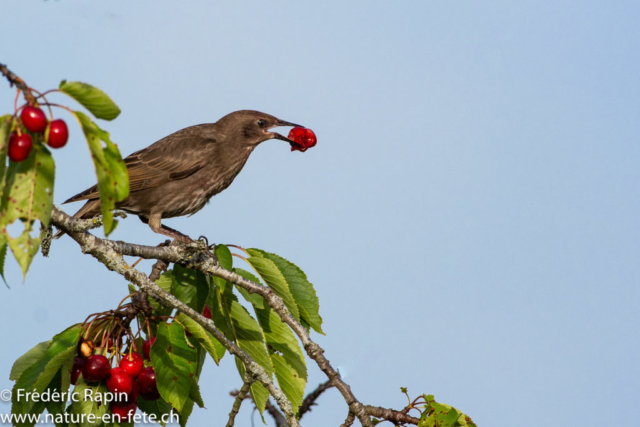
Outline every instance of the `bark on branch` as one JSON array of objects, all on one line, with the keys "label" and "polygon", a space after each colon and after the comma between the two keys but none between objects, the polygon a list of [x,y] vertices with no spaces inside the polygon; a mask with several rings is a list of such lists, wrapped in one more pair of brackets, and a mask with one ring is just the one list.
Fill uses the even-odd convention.
[{"label": "bark on branch", "polygon": [[[164,254],[163,250],[174,250],[166,258],[174,257],[167,262],[189,259],[190,248],[185,249],[177,247],[151,247],[129,244],[122,242],[114,242],[99,238],[85,231],[75,231],[70,224],[75,220],[55,206],[52,213],[52,223],[63,230],[80,245],[83,252],[91,255],[97,259],[109,269],[116,272],[164,305],[178,310],[193,319],[208,331],[234,355],[242,361],[246,369],[266,388],[285,414],[291,427],[300,427],[291,404],[282,391],[276,387],[267,372],[246,353],[225,337],[223,333],[216,328],[213,322],[163,290],[145,274],[131,267],[123,258],[124,253],[120,252],[115,248],[130,249],[132,253],[126,255],[138,255],[154,250]],[[209,263],[213,264],[214,260],[210,258]],[[163,261],[168,260],[157,258]]]},{"label": "bark on branch", "polygon": [[220,277],[252,293],[259,294],[300,339],[307,354],[327,376],[329,381],[321,385],[320,390],[316,396],[307,396],[301,407],[306,413],[320,394],[330,387],[336,387],[342,395],[349,408],[349,416],[343,425],[351,425],[355,416],[364,427],[373,427],[371,415],[396,423],[404,423],[417,424],[418,420],[399,411],[372,406],[366,406],[359,402],[351,390],[350,386],[343,381],[338,372],[324,355],[324,350],[310,338],[309,333],[289,312],[282,299],[268,287],[251,281],[221,267],[214,256],[206,250],[206,246],[201,242],[190,244],[151,246],[140,245],[98,238],[85,230],[93,227],[93,221],[73,218],[54,205],[51,218],[51,223],[69,234],[81,247],[83,253],[91,254],[109,269],[117,272],[164,305],[178,310],[193,319],[207,330],[232,353],[242,360],[248,372],[267,389],[285,415],[289,427],[299,426],[290,402],[275,385],[264,369],[219,331],[212,322],[157,286],[147,275],[131,267],[124,261],[123,256],[132,256],[158,260],[152,274],[156,280],[161,270],[166,269],[169,263],[187,264],[192,268],[202,271],[206,275]]},{"label": "bark on branch", "polygon": [[23,93],[25,98],[30,105],[32,105],[35,103],[35,99],[32,94],[30,89],[26,83],[19,77],[9,70],[6,65],[0,63],[0,73],[7,78],[10,83],[10,86],[16,86]]}]

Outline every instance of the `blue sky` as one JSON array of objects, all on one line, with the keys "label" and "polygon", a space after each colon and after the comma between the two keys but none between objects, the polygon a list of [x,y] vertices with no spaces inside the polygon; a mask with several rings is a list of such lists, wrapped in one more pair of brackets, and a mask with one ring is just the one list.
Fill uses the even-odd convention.
[{"label": "blue sky", "polygon": [[[363,403],[399,408],[406,403],[398,388],[405,385],[413,396],[425,392],[464,411],[482,426],[538,426],[542,417],[558,425],[615,425],[629,422],[640,398],[639,327],[640,231],[640,124],[640,5],[631,1],[482,2],[478,1],[229,2],[113,1],[109,2],[4,0],[0,60],[38,89],[55,88],[61,79],[86,81],[106,90],[124,111],[116,121],[103,124],[126,155],[188,125],[211,122],[236,109],[257,109],[314,129],[320,142],[312,151],[292,153],[283,142],[271,141],[258,148],[232,186],[193,217],[168,220],[167,224],[195,237],[204,233],[212,241],[266,249],[291,259],[307,272],[319,295],[326,337],[315,336]],[[126,282],[86,256],[67,237],[54,243],[50,259],[36,258],[24,285],[14,261],[8,261],[7,274],[12,290],[0,289],[0,309],[3,315],[0,388],[9,388],[8,372],[16,357],[90,313],[114,307],[126,293]],[[95,177],[80,130],[73,124],[68,147],[55,152],[57,171],[55,197],[57,204],[94,183]],[[208,362],[201,386],[207,408],[194,411],[192,424],[223,425],[233,402],[227,393],[241,384],[230,358],[217,367]],[[340,425],[348,409],[335,390],[326,393],[302,425],[315,426]],[[151,245],[162,240],[135,218],[122,221],[114,237]],[[0,111],[11,111],[14,92],[0,82]],[[309,364],[310,388],[324,380],[316,367]],[[248,405],[238,416],[238,425],[251,425]]]}]

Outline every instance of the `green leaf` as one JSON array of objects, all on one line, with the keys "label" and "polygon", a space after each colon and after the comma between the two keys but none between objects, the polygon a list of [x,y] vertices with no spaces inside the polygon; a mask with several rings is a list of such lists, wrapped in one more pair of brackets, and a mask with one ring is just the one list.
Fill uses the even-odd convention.
[{"label": "green leaf", "polygon": [[247,250],[252,255],[247,260],[252,267],[254,268],[264,281],[277,295],[281,297],[290,313],[298,320],[300,320],[300,315],[299,310],[288,283],[274,262],[267,258],[262,257],[261,253],[252,249]]},{"label": "green leaf", "polygon": [[236,344],[251,356],[253,360],[263,367],[270,376],[273,372],[273,368],[265,344],[261,329],[258,323],[238,301],[236,297],[232,295],[227,300],[228,311],[230,317]]},{"label": "green leaf", "polygon": [[[226,245],[220,244],[215,246],[214,254],[218,259],[220,266],[230,271],[233,266],[233,259],[230,251]],[[216,286],[221,289],[222,292],[225,292],[227,283],[225,279],[218,277],[212,277],[213,281]]]},{"label": "green leaf", "polygon": [[[2,195],[4,188],[6,169],[8,144],[12,123],[11,121],[12,117],[11,115],[7,115],[0,117],[0,200],[2,199]],[[6,237],[0,233],[0,275],[8,288],[9,286],[4,275],[4,268],[8,243]]]},{"label": "green leaf", "polygon": [[191,391],[191,383],[197,367],[197,351],[189,346],[185,338],[185,333],[183,328],[178,322],[174,322],[169,325],[162,323],[158,326],[156,340],[151,349],[151,360],[155,369],[158,389],[162,397],[180,413]]},{"label": "green leaf", "polygon": [[[262,333],[260,327],[257,322],[238,301],[235,295],[230,294],[224,296],[228,314],[236,344],[250,356],[257,363],[262,366],[271,378],[273,373],[273,367],[267,351]],[[250,389],[251,395],[262,416],[269,396],[268,391],[259,383],[254,383]],[[244,378],[244,367],[237,357],[236,362],[241,378]]]},{"label": "green leaf", "polygon": [[324,334],[321,328],[322,323],[322,319],[319,314],[319,301],[313,286],[308,280],[306,274],[297,266],[283,257],[257,249],[249,249],[248,252],[253,256],[261,256],[272,261],[285,279],[298,307],[301,318],[313,328],[318,333]]},{"label": "green leaf", "polygon": [[69,360],[73,361],[77,348],[73,346],[59,353],[50,360],[45,367],[42,373],[38,377],[33,386],[33,390],[38,393],[43,392],[51,382],[54,377],[61,369],[64,363],[65,365]]},{"label": "green leaf", "polygon": [[[68,355],[69,349],[75,349],[79,338],[80,330],[80,325],[74,325],[54,337],[45,351],[35,363],[23,370],[14,387],[15,390],[21,389],[31,391],[37,386],[40,392],[48,385],[47,377],[50,381],[53,376],[51,373],[56,366],[60,368],[67,357],[74,357]],[[20,399],[15,393],[12,397],[12,412],[17,413],[27,413],[31,411],[33,402],[24,398]]]},{"label": "green leaf", "polygon": [[[250,303],[255,307],[259,309],[263,309],[265,305],[264,300],[259,294],[255,293],[252,294],[242,287],[236,286],[236,287],[246,301]],[[246,279],[252,281],[256,283],[261,283],[259,279],[255,276],[249,272],[240,268],[234,268],[233,272]]]},{"label": "green leaf", "polygon": [[437,403],[433,395],[425,395],[424,397],[427,404],[418,423],[418,427],[477,427],[475,423],[466,415],[457,409],[449,405],[445,404]]},{"label": "green leaf", "polygon": [[221,343],[200,325],[192,319],[181,312],[176,318],[193,336],[204,348],[211,356],[217,365],[224,355],[226,349]]},{"label": "green leaf", "polygon": [[23,355],[15,361],[10,373],[9,379],[13,381],[17,380],[27,368],[34,364],[45,352],[45,351],[53,340],[49,340],[38,344]]},{"label": "green leaf", "polygon": [[109,235],[115,228],[117,222],[113,220],[112,212],[115,207],[116,202],[121,201],[129,195],[129,181],[127,169],[116,145],[110,139],[109,133],[101,129],[84,114],[78,111],[74,112],[82,128],[89,146],[95,166],[98,182],[105,235]]},{"label": "green leaf", "polygon": [[8,244],[6,239],[7,238],[0,234],[0,275],[7,288],[10,288],[6,280],[4,273],[4,267],[5,263]]},{"label": "green leaf", "polygon": [[280,388],[291,402],[295,411],[302,403],[307,380],[307,371],[304,356],[296,338],[291,330],[270,307],[261,310],[255,309],[259,323],[263,330],[270,356]]},{"label": "green leaf", "polygon": [[6,161],[8,148],[8,144],[11,131],[12,123],[12,115],[5,115],[0,118],[0,177],[4,177],[6,170]]},{"label": "green leaf", "polygon": [[[252,398],[256,406],[259,411],[262,418],[263,423],[267,424],[266,423],[263,416],[264,410],[270,395],[268,391],[262,384],[258,382],[254,382],[251,386],[249,390]],[[241,378],[243,379],[246,371],[244,366],[241,360],[236,357],[235,360],[237,368]]]},{"label": "green leaf", "polygon": [[[162,418],[163,415],[168,414],[172,411],[172,407],[168,403],[161,399],[150,401],[146,400],[142,397],[138,397],[138,408],[144,412],[149,415],[153,414],[159,422]],[[163,427],[167,423],[160,423]]]},{"label": "green leaf", "polygon": [[59,87],[60,91],[68,95],[85,107],[97,118],[107,120],[114,120],[121,112],[119,108],[111,99],[108,95],[101,90],[91,85],[80,82],[68,82],[63,80]]},{"label": "green leaf", "polygon": [[[35,220],[39,220],[46,227],[49,223],[53,201],[54,175],[54,161],[48,149],[41,144],[36,143],[27,159],[21,162],[12,162],[8,170],[0,209],[3,215],[0,221],[2,228],[2,233],[7,240],[25,276],[30,264],[38,249],[40,242],[39,231],[34,238],[29,234],[33,231]],[[25,226],[24,232],[15,238],[11,238],[6,228],[17,220],[21,220]]]},{"label": "green leaf", "polygon": [[196,381],[192,381],[189,396],[190,399],[197,404],[200,408],[204,408],[205,406],[203,401],[198,383]]},{"label": "green leaf", "polygon": [[202,272],[180,266],[176,264],[173,270],[173,277],[172,292],[178,299],[186,304],[197,312],[202,314],[209,292],[209,285],[206,278]]},{"label": "green leaf", "polygon": [[[94,385],[87,384],[81,376],[74,389],[74,393],[78,393],[78,401],[74,401],[69,408],[71,414],[77,414],[74,418],[80,420],[79,427],[96,427],[102,425],[102,418],[107,412],[109,406],[106,383],[102,381]],[[89,397],[85,400],[85,396]]]}]

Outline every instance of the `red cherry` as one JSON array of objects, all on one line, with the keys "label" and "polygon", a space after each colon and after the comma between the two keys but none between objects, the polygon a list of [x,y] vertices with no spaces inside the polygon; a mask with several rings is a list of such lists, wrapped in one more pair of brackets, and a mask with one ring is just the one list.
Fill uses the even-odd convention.
[{"label": "red cherry", "polygon": [[122,368],[116,367],[111,370],[107,379],[106,385],[108,390],[113,393],[124,393],[128,395],[132,392],[133,380]]},{"label": "red cherry", "polygon": [[129,422],[134,415],[136,411],[138,403],[134,402],[123,404],[115,402],[111,402],[111,411],[114,417],[112,421],[119,423],[124,423]]},{"label": "red cherry", "polygon": [[32,148],[33,144],[31,136],[25,133],[21,134],[14,133],[10,135],[8,150],[8,155],[11,161],[18,162],[25,160],[29,155]]},{"label": "red cherry", "polygon": [[144,399],[149,400],[156,400],[160,398],[159,392],[157,388],[156,377],[155,371],[153,367],[147,367],[139,374],[138,379],[139,393]]},{"label": "red cherry", "polygon": [[47,120],[45,114],[40,108],[31,106],[27,106],[22,110],[21,115],[21,120],[27,130],[31,132],[37,133],[44,132],[46,128],[47,124]]},{"label": "red cherry", "polygon": [[303,152],[317,144],[317,138],[313,131],[310,129],[299,127],[293,127],[290,131],[287,137],[296,143],[291,143],[291,151],[301,151]]},{"label": "red cherry", "polygon": [[133,385],[131,393],[128,394],[126,399],[126,403],[136,403],[139,393],[139,387],[137,381],[134,380],[132,383]]},{"label": "red cherry", "polygon": [[86,360],[83,357],[77,356],[74,359],[74,363],[71,370],[71,385],[75,385],[78,379]]},{"label": "red cherry", "polygon": [[84,379],[88,382],[97,382],[107,378],[109,375],[111,368],[108,360],[105,356],[99,355],[93,355],[87,359],[82,369],[82,374]]},{"label": "red cherry", "polygon": [[150,351],[151,347],[155,341],[156,339],[155,337],[148,340],[146,340],[143,344],[143,353],[145,357],[145,358],[150,360]]},{"label": "red cherry", "polygon": [[207,305],[206,304],[202,313],[203,317],[208,318],[206,319],[211,319],[212,317],[212,313],[210,307]]},{"label": "red cherry", "polygon": [[47,143],[50,147],[55,148],[60,148],[66,145],[68,138],[68,129],[66,124],[63,120],[59,119],[51,122],[48,136]]},{"label": "red cherry", "polygon": [[136,378],[142,370],[144,366],[143,358],[137,353],[133,353],[129,354],[126,354],[124,358],[121,361],[119,367],[125,372],[132,378]]}]

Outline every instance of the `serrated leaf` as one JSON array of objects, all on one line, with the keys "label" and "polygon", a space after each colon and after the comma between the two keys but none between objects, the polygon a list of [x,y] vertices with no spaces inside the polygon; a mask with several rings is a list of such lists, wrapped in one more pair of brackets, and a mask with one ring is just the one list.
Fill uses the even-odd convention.
[{"label": "serrated leaf", "polygon": [[198,383],[196,381],[192,381],[189,396],[190,399],[197,404],[200,408],[204,408],[204,404]]},{"label": "serrated leaf", "polygon": [[27,368],[34,364],[45,352],[52,341],[53,340],[49,340],[38,344],[31,349],[15,361],[10,373],[9,379],[13,381],[17,380]]},{"label": "serrated leaf", "polygon": [[[245,299],[248,302],[258,309],[264,309],[264,300],[259,294],[255,293],[252,294],[242,287],[236,286],[236,288],[241,294]],[[240,268],[234,268],[233,272],[246,279],[252,281],[256,283],[261,283],[259,279],[255,276],[249,272]]]},{"label": "serrated leaf", "polygon": [[286,259],[276,254],[257,249],[249,249],[248,251],[253,255],[259,255],[272,261],[285,279],[298,307],[301,318],[317,332],[324,335],[321,327],[322,323],[322,319],[319,313],[319,301],[315,290],[313,286],[308,280],[307,276],[298,266]]},{"label": "serrated leaf", "polygon": [[287,308],[294,318],[300,321],[300,315],[299,310],[288,283],[276,265],[273,261],[263,256],[255,250],[249,248],[248,252],[252,255],[247,260],[249,263],[257,272],[264,281],[276,294],[282,298]]},{"label": "serrated leaf", "polygon": [[[74,393],[78,393],[78,401],[74,401],[70,407],[70,412],[78,417],[79,423],[79,427],[97,427],[101,425],[103,415],[106,414],[109,406],[108,401],[106,383],[102,381],[94,385],[87,384],[81,376],[74,389]],[[85,395],[87,398],[85,401]]]},{"label": "serrated leaf", "polygon": [[466,415],[457,409],[449,405],[436,402],[433,395],[425,395],[424,397],[427,404],[423,411],[422,415],[418,424],[418,427],[477,427],[470,417]]},{"label": "serrated leaf", "polygon": [[236,297],[232,295],[227,300],[228,310],[236,343],[239,347],[250,355],[254,361],[263,367],[270,376],[273,372],[273,368],[265,344],[261,329],[258,323],[238,301]]},{"label": "serrated leaf", "polygon": [[129,181],[127,169],[116,145],[110,139],[109,133],[101,129],[94,123],[84,113],[76,111],[74,113],[82,128],[92,155],[97,176],[105,234],[108,235],[115,229],[116,223],[113,219],[112,211],[114,210],[116,202],[123,201],[129,194]]},{"label": "serrated leaf", "polygon": [[276,378],[280,387],[292,404],[295,411],[301,405],[307,380],[307,371],[303,353],[291,329],[281,321],[279,316],[269,307],[261,310],[255,309],[258,320],[265,337],[270,357],[275,368]]},{"label": "serrated leaf", "polygon": [[[27,160],[20,162],[12,162],[9,167],[5,182],[0,210],[2,214],[1,224],[4,237],[8,242],[25,276],[32,260],[37,252],[40,242],[39,232],[35,237],[31,237],[30,233],[34,230],[35,223],[37,219],[46,227],[49,223],[53,201],[54,175],[54,161],[48,149],[41,144],[35,143]],[[12,238],[6,228],[17,220],[21,220],[25,226],[24,230],[18,237]]]},{"label": "serrated leaf", "polygon": [[[234,294],[229,294],[224,296],[228,314],[235,339],[236,344],[250,356],[253,360],[264,368],[270,377],[272,377],[273,371],[273,366],[267,351],[261,329],[258,323],[238,301]],[[270,393],[259,383],[254,383],[250,389],[251,395],[262,416]],[[244,367],[237,357],[236,362],[241,378],[244,378]]]},{"label": "serrated leaf", "polygon": [[12,115],[5,115],[0,118],[0,177],[4,177],[6,170],[6,161],[8,149],[8,144],[10,136],[12,124]]},{"label": "serrated leaf", "polygon": [[[266,423],[263,416],[266,405],[270,395],[268,391],[262,384],[258,382],[254,382],[251,386],[249,390],[251,396],[262,418],[263,423],[267,424]],[[236,366],[241,378],[245,379],[244,378],[246,370],[241,360],[237,357],[235,358]]]},{"label": "serrated leaf", "polygon": [[61,370],[62,366],[70,360],[73,360],[77,350],[75,346],[63,351],[54,356],[46,365],[42,373],[38,377],[33,386],[33,390],[38,393],[42,393],[51,382],[55,375]]},{"label": "serrated leaf", "polygon": [[[2,195],[4,191],[4,187],[6,171],[8,143],[11,129],[11,123],[12,115],[6,115],[1,117],[0,118],[0,200],[2,200]],[[2,234],[0,234],[0,274],[6,286],[9,287],[4,274],[4,268],[8,243],[6,237]]]},{"label": "serrated leaf", "polygon": [[4,269],[5,263],[8,244],[6,238],[6,237],[0,234],[0,275],[7,288],[10,288],[6,280],[4,273]]},{"label": "serrated leaf", "polygon": [[197,351],[189,346],[185,338],[185,333],[183,328],[178,322],[174,322],[169,325],[162,323],[158,326],[156,340],[150,352],[152,362],[156,372],[157,386],[161,396],[180,413],[190,393],[192,381],[197,367]]},{"label": "serrated leaf", "polygon": [[[220,266],[230,271],[233,266],[233,259],[230,251],[226,245],[220,244],[215,246],[214,254],[218,259]],[[213,281],[216,286],[221,289],[222,292],[225,292],[227,283],[226,280],[220,277],[212,277]]]},{"label": "serrated leaf", "polygon": [[226,349],[221,343],[200,325],[192,319],[181,312],[177,317],[177,319],[192,335],[204,348],[211,356],[217,365],[224,355]]},{"label": "serrated leaf", "polygon": [[150,401],[146,400],[142,397],[138,397],[138,408],[147,414],[151,415],[152,413],[156,418],[161,425],[166,425],[166,423],[160,423],[163,415],[168,414],[172,411],[172,407],[168,403],[161,399]]},{"label": "serrated leaf", "polygon": [[[45,351],[38,360],[22,372],[16,383],[14,388],[31,391],[52,360],[58,355],[67,351],[71,348],[75,349],[79,338],[80,330],[80,325],[74,325],[54,337]],[[19,395],[15,394],[12,397],[12,412],[17,413],[27,413],[31,411],[33,402],[23,398],[19,399]],[[41,389],[49,384],[43,384],[45,380],[41,380],[38,385]],[[60,361],[60,366],[64,361],[64,357],[59,357],[56,362]]]},{"label": "serrated leaf", "polygon": [[200,271],[183,267],[177,264],[173,268],[173,276],[172,293],[180,300],[199,313],[203,311],[209,292],[209,285],[205,275]]},{"label": "serrated leaf", "polygon": [[[48,402],[45,402],[45,406],[48,412],[53,415],[63,413],[66,405],[66,400],[64,401],[61,399],[52,399]],[[64,376],[63,370],[59,370],[55,376],[51,381],[47,389],[51,391],[56,391],[62,393],[63,391],[62,381]]]},{"label": "serrated leaf", "polygon": [[107,120],[114,120],[121,112],[119,108],[111,99],[108,95],[101,90],[91,85],[80,82],[72,82],[62,81],[59,87],[60,91],[70,96],[86,108],[97,118]]}]

